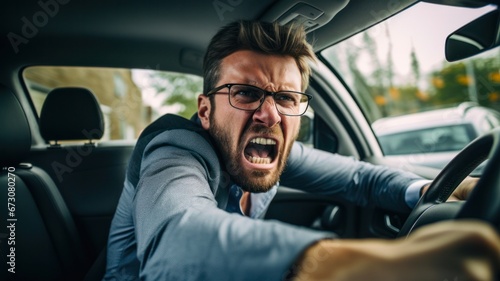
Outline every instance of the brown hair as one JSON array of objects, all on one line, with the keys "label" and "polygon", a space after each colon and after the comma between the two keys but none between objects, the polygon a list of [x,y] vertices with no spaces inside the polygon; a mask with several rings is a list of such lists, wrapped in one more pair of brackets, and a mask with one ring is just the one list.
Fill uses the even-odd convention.
[{"label": "brown hair", "polygon": [[229,24],[222,28],[218,32],[212,39],[207,49],[204,59],[203,67],[204,71],[204,94],[216,87],[215,83],[219,80],[221,62],[224,58],[233,53],[240,50],[248,50],[275,55],[285,55],[292,56],[295,60],[302,76],[302,91],[305,91],[309,82],[310,68],[308,62],[317,60],[311,45],[306,40],[306,33],[302,27],[294,26],[281,26],[277,23],[242,21],[238,21]]}]

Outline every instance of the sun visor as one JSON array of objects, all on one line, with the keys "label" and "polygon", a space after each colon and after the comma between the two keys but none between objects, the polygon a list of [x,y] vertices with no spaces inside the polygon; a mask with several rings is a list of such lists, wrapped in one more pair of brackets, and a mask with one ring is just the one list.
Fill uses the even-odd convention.
[{"label": "sun visor", "polygon": [[309,1],[309,3],[304,3],[300,1],[286,0],[282,0],[274,3],[263,15],[260,19],[264,21],[272,22],[276,21],[283,25],[293,23],[299,24],[304,26],[307,32],[310,32],[326,24],[340,11],[348,4],[349,0],[325,0]]}]

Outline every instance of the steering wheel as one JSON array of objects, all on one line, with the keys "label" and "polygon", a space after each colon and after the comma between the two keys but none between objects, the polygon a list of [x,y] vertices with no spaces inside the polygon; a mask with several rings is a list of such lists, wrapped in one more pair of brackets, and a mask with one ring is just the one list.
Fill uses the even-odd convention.
[{"label": "steering wheel", "polygon": [[[456,155],[439,174],[419,201],[410,214],[398,235],[400,237],[408,236],[412,231],[421,226],[434,222],[450,219],[478,219],[491,223],[498,231],[500,227],[500,128],[497,128],[484,135],[477,138]],[[487,159],[489,159],[477,184],[473,191],[465,202],[446,202],[458,185],[480,164]]]}]

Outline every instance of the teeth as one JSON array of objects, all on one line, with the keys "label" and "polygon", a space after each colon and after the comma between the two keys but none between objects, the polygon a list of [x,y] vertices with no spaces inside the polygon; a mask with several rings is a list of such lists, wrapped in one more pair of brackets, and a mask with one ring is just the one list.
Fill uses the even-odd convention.
[{"label": "teeth", "polygon": [[250,162],[256,164],[270,164],[271,162],[271,158],[267,157],[268,158],[264,158],[248,156],[249,163]]},{"label": "teeth", "polygon": [[272,139],[262,138],[264,137],[257,137],[259,138],[255,138],[250,141],[252,143],[254,143],[262,145],[275,145],[276,143],[276,141]]}]

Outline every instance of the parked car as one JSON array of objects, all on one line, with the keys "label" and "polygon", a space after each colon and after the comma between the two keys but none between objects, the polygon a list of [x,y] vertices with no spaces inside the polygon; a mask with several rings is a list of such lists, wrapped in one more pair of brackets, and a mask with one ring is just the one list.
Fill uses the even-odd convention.
[{"label": "parked car", "polygon": [[[395,1],[373,0],[328,1],[320,0],[270,0],[256,1],[234,0],[135,1],[39,0],[5,1],[0,12],[0,218],[0,280],[99,280],[102,276],[109,229],[123,186],[127,164],[138,136],[146,126],[167,112],[190,116],[196,112],[196,94],[201,91],[202,59],[210,39],[223,25],[238,19],[276,21],[284,24],[295,22],[305,26],[319,60],[311,65],[313,72],[307,93],[313,95],[301,138],[315,148],[352,157],[369,163],[390,165],[413,172],[427,179],[434,179],[441,170],[390,161],[393,153],[413,153],[417,151],[441,151],[441,144],[451,145],[450,141],[429,143],[419,135],[422,144],[405,146],[399,136],[388,139],[392,129],[379,123],[374,133],[370,125],[379,118],[416,112],[433,105],[443,107],[472,100],[497,111],[500,107],[500,66],[498,41],[499,3],[494,0],[467,1],[463,0]],[[342,238],[396,238],[409,215],[371,206],[360,207],[331,196],[319,196],[282,187],[274,199],[265,218],[336,233]],[[432,138],[448,136],[457,142],[450,149],[457,149],[488,129],[482,125],[466,125],[467,117],[447,129],[440,120],[440,128],[429,132]],[[485,196],[481,209],[498,215],[498,196]],[[457,204],[436,216],[446,220],[455,218],[462,204]],[[48,92],[60,91],[60,101],[48,101]],[[483,110],[472,106],[466,115]],[[452,166],[458,168],[471,161],[460,161]],[[93,95],[80,95],[82,88],[88,89]],[[487,136],[485,148],[495,147]],[[474,159],[484,157],[484,153],[472,153]],[[452,172],[459,178],[466,169]],[[496,187],[486,181],[484,189]],[[471,123],[482,122],[489,114]],[[405,122],[409,129],[413,122]]]},{"label": "parked car", "polygon": [[461,150],[473,140],[499,126],[500,126],[500,114],[494,110],[479,106],[473,103],[463,103],[456,107],[433,110],[393,117],[387,117],[376,120],[372,125],[374,131],[385,155],[389,158],[398,161],[441,169]]}]

